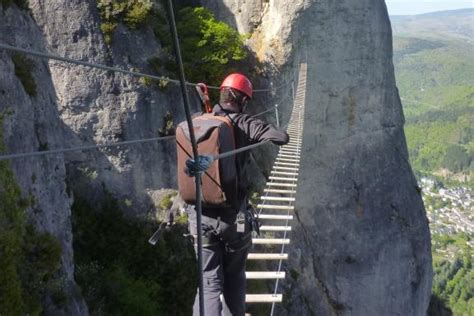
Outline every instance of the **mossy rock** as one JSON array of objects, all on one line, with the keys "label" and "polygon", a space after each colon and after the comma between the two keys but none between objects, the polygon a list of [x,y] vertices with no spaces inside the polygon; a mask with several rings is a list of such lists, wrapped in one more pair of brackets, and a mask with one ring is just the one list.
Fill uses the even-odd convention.
[{"label": "mossy rock", "polygon": [[15,52],[12,56],[12,60],[14,64],[15,70],[15,74],[21,82],[27,94],[33,97],[37,95],[37,86],[34,79],[32,72],[35,66],[34,62],[23,55]]},{"label": "mossy rock", "polygon": [[171,192],[162,197],[162,198],[160,201],[159,205],[158,205],[161,210],[165,210],[170,209],[173,203],[173,200],[176,195],[177,197],[177,192]]},{"label": "mossy rock", "polygon": [[131,29],[137,29],[147,23],[153,11],[153,2],[150,0],[121,0],[117,1],[111,0],[97,0],[97,6],[99,10],[102,21],[100,28],[103,33],[105,42],[110,45],[113,39],[113,35],[117,27],[118,23],[123,23]]}]

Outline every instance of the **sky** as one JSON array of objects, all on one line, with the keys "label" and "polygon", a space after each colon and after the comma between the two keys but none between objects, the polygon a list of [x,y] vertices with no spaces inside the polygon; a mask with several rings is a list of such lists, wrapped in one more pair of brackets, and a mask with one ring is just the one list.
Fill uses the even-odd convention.
[{"label": "sky", "polygon": [[474,0],[408,0],[385,0],[390,15],[409,15],[425,13],[437,11],[451,10],[463,8],[474,8]]}]

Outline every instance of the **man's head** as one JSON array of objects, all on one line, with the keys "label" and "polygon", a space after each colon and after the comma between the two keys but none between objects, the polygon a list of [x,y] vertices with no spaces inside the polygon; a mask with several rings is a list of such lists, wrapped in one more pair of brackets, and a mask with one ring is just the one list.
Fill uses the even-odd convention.
[{"label": "man's head", "polygon": [[226,77],[222,83],[220,87],[220,105],[225,109],[234,112],[241,112],[245,111],[246,106],[250,100],[252,96],[253,90],[252,84],[246,76],[237,73],[233,73]]}]

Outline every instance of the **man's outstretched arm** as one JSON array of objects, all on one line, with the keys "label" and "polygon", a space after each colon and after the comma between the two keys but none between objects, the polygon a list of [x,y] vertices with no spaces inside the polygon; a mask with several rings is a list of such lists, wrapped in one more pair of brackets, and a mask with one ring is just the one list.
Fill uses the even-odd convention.
[{"label": "man's outstretched arm", "polygon": [[289,135],[283,130],[278,129],[274,126],[259,119],[252,117],[248,115],[242,115],[239,119],[237,123],[239,128],[247,135],[252,143],[256,143],[266,141],[272,141],[274,144],[281,145],[287,144],[289,141]]}]

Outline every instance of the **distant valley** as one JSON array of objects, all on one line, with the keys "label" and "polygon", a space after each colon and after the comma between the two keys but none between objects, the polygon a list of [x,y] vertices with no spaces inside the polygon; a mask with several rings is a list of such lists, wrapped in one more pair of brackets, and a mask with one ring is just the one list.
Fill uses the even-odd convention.
[{"label": "distant valley", "polygon": [[433,294],[429,315],[451,315],[443,313],[448,309],[455,315],[474,315],[474,261],[473,257],[474,237],[474,47],[474,9],[466,9],[409,16],[391,16],[393,33],[394,61],[397,82],[406,120],[405,128],[411,164],[419,181],[430,224],[434,275],[433,282]]},{"label": "distant valley", "polygon": [[417,174],[436,177],[447,185],[452,186],[463,185],[474,189],[473,173],[474,169],[474,21],[474,9],[466,9],[411,16],[391,16],[393,30],[394,60],[397,82],[404,109],[406,121],[405,131],[407,138],[412,166]]}]

